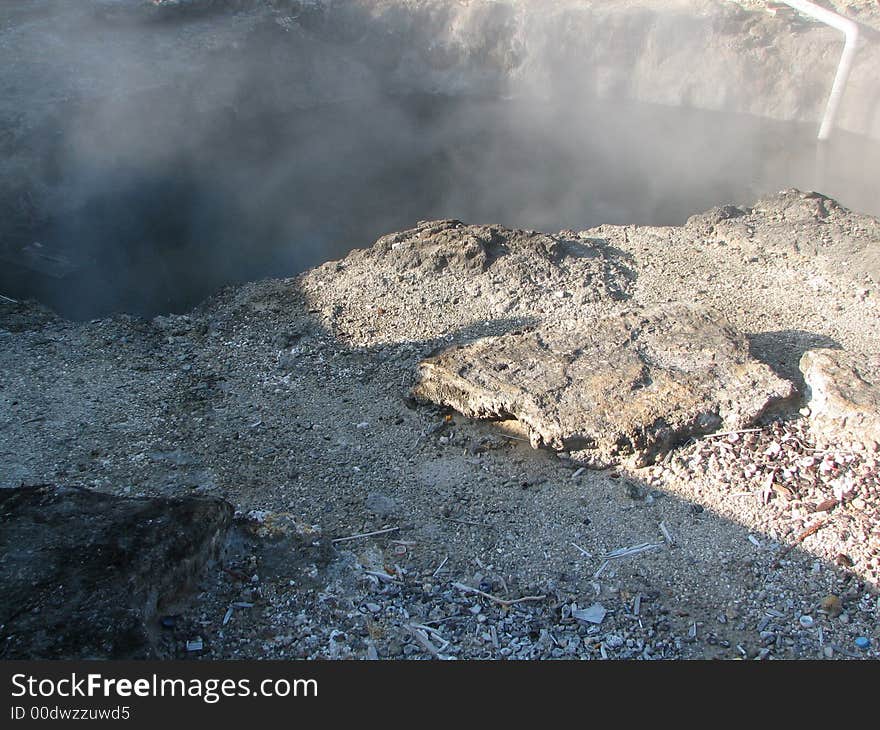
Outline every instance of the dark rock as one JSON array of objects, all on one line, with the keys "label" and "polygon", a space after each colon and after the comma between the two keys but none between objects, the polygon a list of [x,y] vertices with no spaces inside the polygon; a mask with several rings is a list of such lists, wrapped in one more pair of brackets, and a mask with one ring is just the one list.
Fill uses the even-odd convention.
[{"label": "dark rock", "polygon": [[161,658],[164,653],[158,642],[160,620],[192,590],[207,563],[216,557],[232,519],[233,506],[219,499],[120,498],[79,488],[40,486],[0,490],[0,628],[0,659]]},{"label": "dark rock", "polygon": [[379,492],[372,492],[366,496],[364,505],[367,511],[381,517],[388,517],[398,514],[398,505],[393,499]]}]

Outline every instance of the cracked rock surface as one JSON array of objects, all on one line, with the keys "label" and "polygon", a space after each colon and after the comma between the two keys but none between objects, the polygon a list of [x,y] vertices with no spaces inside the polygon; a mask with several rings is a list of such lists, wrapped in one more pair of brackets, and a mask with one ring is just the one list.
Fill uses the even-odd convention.
[{"label": "cracked rock surface", "polygon": [[451,407],[469,417],[495,419],[514,418],[526,425],[532,445],[571,451],[586,450],[588,458],[601,466],[611,465],[629,457],[636,466],[646,466],[686,439],[719,430],[741,429],[752,425],[770,406],[792,396],[795,388],[749,355],[747,341],[716,312],[683,304],[666,304],[594,320],[573,320],[458,345],[422,361],[413,394],[418,398]]}]

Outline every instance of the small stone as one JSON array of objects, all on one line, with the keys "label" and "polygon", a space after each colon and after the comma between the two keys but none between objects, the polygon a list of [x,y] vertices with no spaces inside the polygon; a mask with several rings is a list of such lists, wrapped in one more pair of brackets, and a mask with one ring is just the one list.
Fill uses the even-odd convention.
[{"label": "small stone", "polygon": [[580,609],[572,610],[571,614],[576,620],[587,623],[596,624],[601,624],[607,614],[607,610],[600,603],[595,603],[585,609]]},{"label": "small stone", "polygon": [[831,594],[824,597],[821,602],[821,607],[830,617],[835,618],[841,614],[842,610],[841,602],[838,596]]},{"label": "small stone", "polygon": [[814,620],[811,616],[807,615],[801,615],[798,620],[801,626],[805,628],[811,628],[814,624]]},{"label": "small stone", "polygon": [[377,613],[381,610],[381,606],[375,603],[366,603],[365,608],[371,613]]},{"label": "small stone", "polygon": [[624,487],[627,497],[633,500],[637,501],[646,499],[646,489],[640,484],[631,480],[624,480]]},{"label": "small stone", "polygon": [[364,504],[365,510],[382,517],[387,517],[395,515],[398,510],[398,506],[395,500],[384,494],[377,492],[372,492],[367,495]]},{"label": "small stone", "polygon": [[869,638],[862,636],[856,638],[854,643],[858,649],[862,650],[866,650],[870,648],[871,642]]}]

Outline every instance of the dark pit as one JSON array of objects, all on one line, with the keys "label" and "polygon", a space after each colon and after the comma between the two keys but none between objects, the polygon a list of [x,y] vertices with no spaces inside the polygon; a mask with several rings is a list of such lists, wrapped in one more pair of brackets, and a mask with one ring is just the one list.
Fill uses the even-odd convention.
[{"label": "dark pit", "polygon": [[[776,121],[753,115],[592,96],[573,79],[546,90],[509,94],[496,83],[493,93],[399,92],[375,65],[368,84],[340,85],[327,94],[320,74],[302,70],[303,52],[277,22],[254,30],[208,69],[181,65],[150,88],[76,95],[38,107],[35,122],[23,131],[9,122],[0,139],[28,158],[28,179],[6,179],[0,191],[0,293],[13,298],[36,298],[71,318],[91,318],[122,311],[145,315],[185,311],[224,285],[269,276],[289,276],[424,219],[445,218],[552,231],[616,224],[676,225],[716,204],[749,204],[762,195],[788,186],[819,190],[860,211],[880,214],[879,143],[841,130],[822,148],[815,143],[815,123]],[[188,16],[169,24],[127,22],[108,27],[143,53],[144,39],[195,27]],[[227,16],[196,19],[221,27]],[[217,80],[233,76],[227,88]]]}]

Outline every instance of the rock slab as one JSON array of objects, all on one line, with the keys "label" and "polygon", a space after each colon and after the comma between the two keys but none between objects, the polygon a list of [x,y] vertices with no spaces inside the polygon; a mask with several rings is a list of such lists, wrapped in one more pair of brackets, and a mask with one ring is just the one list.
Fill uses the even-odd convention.
[{"label": "rock slab", "polygon": [[880,386],[865,379],[864,374],[868,369],[858,356],[844,351],[828,349],[816,349],[805,352],[800,361],[800,368],[807,384],[812,431],[819,442],[854,446],[871,451],[880,450]]},{"label": "rock slab", "polygon": [[585,458],[598,467],[627,461],[635,467],[649,464],[691,436],[748,427],[771,408],[793,397],[795,387],[750,356],[747,341],[716,312],[686,304],[674,303],[592,320],[580,319],[562,321],[446,349],[420,362],[413,397],[453,408],[469,417],[485,419],[517,419],[527,428],[532,446],[585,452]]},{"label": "rock slab", "polygon": [[162,658],[158,640],[158,616],[192,589],[207,563],[216,556],[234,516],[231,504],[219,499],[122,498],[78,488],[47,486],[0,489],[0,650],[0,659],[127,659]]}]

